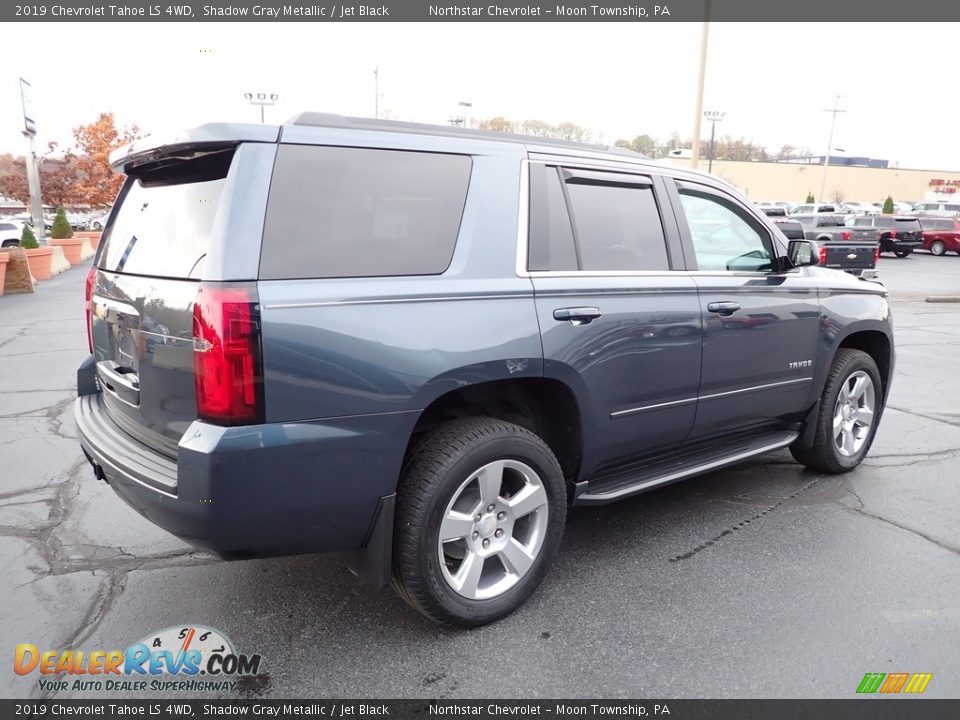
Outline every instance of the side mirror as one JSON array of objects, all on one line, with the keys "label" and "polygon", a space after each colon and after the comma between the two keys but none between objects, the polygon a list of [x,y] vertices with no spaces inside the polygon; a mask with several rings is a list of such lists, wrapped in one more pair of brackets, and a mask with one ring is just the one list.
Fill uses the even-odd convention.
[{"label": "side mirror", "polygon": [[807,266],[819,265],[819,249],[814,241],[804,240],[790,240],[788,246],[788,260],[791,266],[795,268]]}]

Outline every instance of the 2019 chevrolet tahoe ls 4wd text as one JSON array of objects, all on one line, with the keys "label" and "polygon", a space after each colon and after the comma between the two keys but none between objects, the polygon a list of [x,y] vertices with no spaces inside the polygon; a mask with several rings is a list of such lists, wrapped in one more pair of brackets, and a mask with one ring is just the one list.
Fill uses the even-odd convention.
[{"label": "2019 chevrolet tahoe ls 4wd text", "polygon": [[412,606],[434,620],[468,627],[491,621],[511,612],[536,589],[558,548],[568,506],[604,504],[777,449],[788,447],[799,462],[826,474],[853,470],[869,451],[887,397],[894,359],[890,309],[882,287],[818,266],[814,244],[787,240],[746,198],[714,177],[655,164],[633,153],[526,137],[307,113],[282,126],[207,125],[166,142],[137,141],[114,160],[127,176],[86,282],[90,355],[79,369],[76,414],[83,450],[95,470],[135,511],[188,542],[230,559],[341,550],[357,575],[380,585],[390,582]]}]

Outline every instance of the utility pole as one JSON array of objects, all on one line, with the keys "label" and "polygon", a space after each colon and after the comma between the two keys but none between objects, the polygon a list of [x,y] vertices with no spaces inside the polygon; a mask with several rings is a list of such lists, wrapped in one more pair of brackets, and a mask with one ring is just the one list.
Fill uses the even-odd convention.
[{"label": "utility pole", "polygon": [[817,202],[825,202],[826,183],[831,151],[832,146],[837,115],[847,111],[839,108],[839,103],[842,96],[839,93],[835,95],[835,100],[833,108],[825,109],[822,111],[832,113],[832,117],[828,141],[823,166],[820,191]]},{"label": "utility pole", "polygon": [[711,131],[709,151],[708,173],[712,173],[712,165],[715,158],[715,131],[717,122],[722,121],[725,116],[725,112],[719,111],[706,111],[702,113],[704,117],[711,121]]},{"label": "utility pole", "polygon": [[32,88],[29,82],[20,77],[21,94],[24,122],[24,128],[23,135],[29,140],[29,151],[26,161],[26,165],[32,221],[35,235],[41,245],[46,245],[46,230],[42,207],[39,165],[35,149],[36,124],[32,107]]},{"label": "utility pole", "polygon": [[378,69],[378,65],[376,65],[373,73],[374,79],[375,91],[374,118],[378,120],[379,114],[379,84]]},{"label": "utility pole", "polygon": [[711,0],[705,0],[705,11],[701,39],[699,72],[695,111],[694,132],[691,153],[691,168],[698,169],[700,155],[700,138],[703,107],[703,100],[709,32],[709,21]]}]

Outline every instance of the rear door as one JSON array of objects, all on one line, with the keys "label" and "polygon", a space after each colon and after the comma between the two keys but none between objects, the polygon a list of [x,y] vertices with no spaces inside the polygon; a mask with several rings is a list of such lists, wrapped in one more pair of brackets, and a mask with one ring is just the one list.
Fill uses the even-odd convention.
[{"label": "rear door", "polygon": [[649,174],[595,170],[535,162],[530,165],[530,219],[528,269],[534,286],[536,308],[542,336],[546,376],[561,380],[580,392],[585,433],[584,474],[596,474],[633,459],[683,442],[693,426],[700,369],[701,315],[694,282],[682,269],[682,255],[675,223],[662,221],[661,208],[669,207],[660,178]]},{"label": "rear door", "polygon": [[820,324],[817,284],[801,270],[776,273],[774,259],[780,252],[769,229],[737,199],[718,189],[692,182],[677,182],[675,187],[678,222],[688,258],[694,258],[698,269],[692,273],[699,288],[700,310],[704,317],[703,355],[697,416],[691,440],[768,427],[807,408],[814,375]]},{"label": "rear door", "polygon": [[192,153],[183,149],[179,157],[155,164],[126,180],[98,250],[95,265],[97,269],[91,300],[91,324],[93,348],[105,409],[121,429],[156,450],[175,458],[178,441],[197,415],[194,384],[192,312],[199,282],[203,275],[220,209],[225,205],[225,187],[236,149],[222,148],[215,151]]}]

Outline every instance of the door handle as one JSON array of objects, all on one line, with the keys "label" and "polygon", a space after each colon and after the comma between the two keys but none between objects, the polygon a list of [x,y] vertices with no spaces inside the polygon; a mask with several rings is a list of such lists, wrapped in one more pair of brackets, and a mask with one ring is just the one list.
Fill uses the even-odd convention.
[{"label": "door handle", "polygon": [[579,325],[588,324],[601,316],[600,308],[594,307],[569,307],[555,309],[553,312],[554,319],[558,321],[567,321],[574,325]]},{"label": "door handle", "polygon": [[722,302],[711,302],[707,304],[708,311],[716,313],[723,317],[731,316],[737,311],[741,309],[740,303],[732,301],[724,301]]}]

